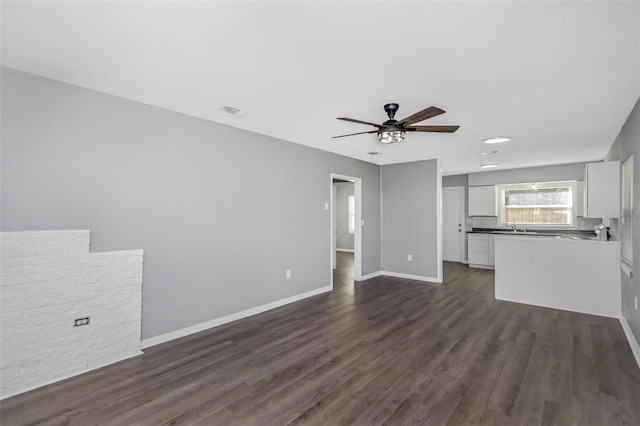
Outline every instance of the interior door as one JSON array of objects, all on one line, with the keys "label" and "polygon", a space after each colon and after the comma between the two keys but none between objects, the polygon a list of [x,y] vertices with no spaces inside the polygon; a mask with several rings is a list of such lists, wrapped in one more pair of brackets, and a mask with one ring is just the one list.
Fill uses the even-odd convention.
[{"label": "interior door", "polygon": [[465,218],[464,213],[464,187],[454,187],[452,188],[442,188],[442,195],[443,251],[443,260],[448,261],[460,262],[464,261],[464,241],[465,229],[464,222]]}]

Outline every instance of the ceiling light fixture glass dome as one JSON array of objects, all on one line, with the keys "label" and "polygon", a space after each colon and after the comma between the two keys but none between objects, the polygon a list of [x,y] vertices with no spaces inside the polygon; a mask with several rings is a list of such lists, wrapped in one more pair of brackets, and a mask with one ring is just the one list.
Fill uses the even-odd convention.
[{"label": "ceiling light fixture glass dome", "polygon": [[378,133],[378,141],[384,144],[389,144],[398,143],[403,141],[405,136],[405,131],[401,127],[394,125],[389,125],[379,132]]}]

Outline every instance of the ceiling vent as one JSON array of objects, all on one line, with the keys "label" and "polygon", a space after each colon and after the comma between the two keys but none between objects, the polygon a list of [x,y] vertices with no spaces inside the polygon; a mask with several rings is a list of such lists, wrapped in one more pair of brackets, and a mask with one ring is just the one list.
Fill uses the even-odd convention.
[{"label": "ceiling vent", "polygon": [[242,117],[248,114],[249,114],[249,112],[239,108],[233,107],[230,105],[223,105],[219,108],[228,114],[234,115],[240,117]]},{"label": "ceiling vent", "polygon": [[239,116],[239,117],[247,115],[250,112],[239,108],[228,105],[223,105],[220,109],[225,112],[232,115]]}]

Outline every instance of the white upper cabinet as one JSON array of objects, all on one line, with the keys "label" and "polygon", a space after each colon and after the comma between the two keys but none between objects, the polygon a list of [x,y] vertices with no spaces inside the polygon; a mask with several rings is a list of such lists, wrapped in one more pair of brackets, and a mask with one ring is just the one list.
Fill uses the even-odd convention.
[{"label": "white upper cabinet", "polygon": [[620,213],[620,161],[610,161],[608,162],[590,163],[586,164],[584,175],[584,207],[583,216],[589,218],[618,218]]},{"label": "white upper cabinet", "polygon": [[468,212],[469,216],[497,216],[496,201],[496,187],[492,185],[493,186],[477,186],[468,188]]}]

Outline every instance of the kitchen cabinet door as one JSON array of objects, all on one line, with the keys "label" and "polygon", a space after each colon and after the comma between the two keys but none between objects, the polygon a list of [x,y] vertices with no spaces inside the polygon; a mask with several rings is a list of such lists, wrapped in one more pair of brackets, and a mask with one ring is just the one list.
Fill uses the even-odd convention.
[{"label": "kitchen cabinet door", "polygon": [[494,235],[484,234],[468,234],[468,262],[471,267],[483,267],[487,268],[491,266],[493,262],[490,263],[490,253],[489,244],[490,238]]},{"label": "kitchen cabinet door", "polygon": [[620,213],[620,162],[616,161],[607,161],[609,162],[590,163],[586,164],[584,175],[584,207],[583,216],[589,218],[618,218]]}]

